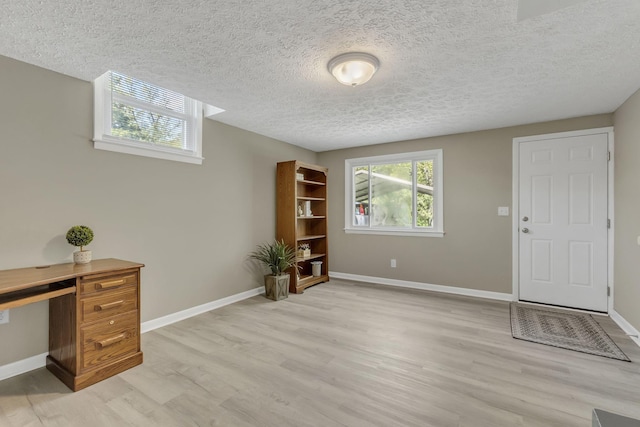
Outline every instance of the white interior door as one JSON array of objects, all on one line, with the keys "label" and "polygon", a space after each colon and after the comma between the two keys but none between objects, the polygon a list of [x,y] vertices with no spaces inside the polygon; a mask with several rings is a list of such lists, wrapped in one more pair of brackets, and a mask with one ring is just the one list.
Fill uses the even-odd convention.
[{"label": "white interior door", "polygon": [[606,133],[522,142],[519,149],[519,300],[529,301],[599,311],[607,312],[607,270],[608,266],[607,245],[607,221],[608,185],[607,178],[608,156],[608,137]]}]

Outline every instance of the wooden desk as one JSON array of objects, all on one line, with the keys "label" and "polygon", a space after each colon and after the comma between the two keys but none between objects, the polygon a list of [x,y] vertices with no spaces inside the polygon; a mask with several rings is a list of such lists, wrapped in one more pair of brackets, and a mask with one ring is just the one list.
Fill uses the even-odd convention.
[{"label": "wooden desk", "polygon": [[76,391],[142,363],[143,357],[140,345],[140,270],[143,264],[115,259],[103,259],[84,264],[71,263],[0,271],[0,310],[9,309],[44,300],[49,300],[49,354],[47,358],[47,368],[71,389]]},{"label": "wooden desk", "polygon": [[619,415],[599,409],[594,409],[592,413],[592,427],[640,427],[640,420],[638,420]]}]

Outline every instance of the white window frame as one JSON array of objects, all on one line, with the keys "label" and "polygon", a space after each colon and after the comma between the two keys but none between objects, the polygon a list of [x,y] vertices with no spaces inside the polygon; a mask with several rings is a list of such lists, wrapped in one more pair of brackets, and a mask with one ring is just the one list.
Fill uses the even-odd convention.
[{"label": "white window frame", "polygon": [[[349,159],[345,159],[345,233],[352,234],[364,234],[433,237],[444,237],[443,204],[443,149],[437,149],[424,151],[404,153]],[[381,164],[422,161],[420,160],[432,160],[434,173],[433,200],[433,226],[429,228],[412,226],[412,228],[401,227],[395,228],[391,227],[377,228],[370,225],[353,225],[353,219],[355,215],[355,189],[353,179],[353,168],[360,166],[370,166]],[[413,186],[413,216],[415,225],[416,207],[416,183],[417,175],[414,170],[412,176]]]},{"label": "white window frame", "polygon": [[121,94],[112,94],[110,83],[110,71],[95,79],[94,84],[94,148],[103,150],[195,164],[202,164],[202,142],[203,104],[199,101],[185,96],[186,113],[171,112],[171,116],[185,120],[186,130],[186,147],[182,149],[164,146],[148,142],[115,136],[111,134],[112,125],[111,118],[112,99],[123,101],[127,104],[147,111],[151,111],[167,115],[167,111],[152,104]]}]

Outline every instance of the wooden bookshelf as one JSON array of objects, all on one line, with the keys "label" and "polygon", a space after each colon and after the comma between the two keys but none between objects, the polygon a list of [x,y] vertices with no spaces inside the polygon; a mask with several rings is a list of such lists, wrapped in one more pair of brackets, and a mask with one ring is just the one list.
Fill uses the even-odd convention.
[{"label": "wooden bookshelf", "polygon": [[[277,239],[281,239],[296,250],[300,244],[307,243],[311,249],[311,256],[297,258],[297,268],[290,269],[290,293],[302,293],[306,287],[329,281],[328,271],[329,265],[327,234],[327,168],[294,160],[277,163]],[[318,277],[312,275],[312,261],[322,261],[321,273]],[[302,215],[298,214],[301,207]]]}]

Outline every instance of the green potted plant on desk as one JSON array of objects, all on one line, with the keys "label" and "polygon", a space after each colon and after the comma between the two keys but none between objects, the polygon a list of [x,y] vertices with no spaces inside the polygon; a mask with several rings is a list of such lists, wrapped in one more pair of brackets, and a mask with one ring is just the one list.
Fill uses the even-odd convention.
[{"label": "green potted plant on desk", "polygon": [[83,248],[87,245],[94,239],[94,234],[90,227],[82,225],[70,227],[66,235],[66,238],[69,244],[80,248],[80,250],[73,253],[74,262],[77,264],[85,264],[90,262],[92,258],[92,252]]},{"label": "green potted plant on desk", "polygon": [[296,251],[282,241],[275,241],[272,243],[267,243],[262,245],[258,245],[256,250],[250,254],[250,258],[257,260],[270,270],[272,274],[264,276],[266,297],[275,301],[287,298],[289,293],[289,289],[290,275],[285,271],[296,265]]}]

